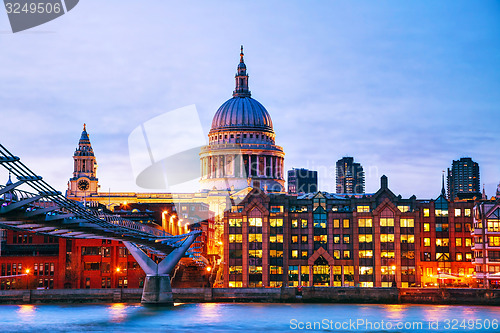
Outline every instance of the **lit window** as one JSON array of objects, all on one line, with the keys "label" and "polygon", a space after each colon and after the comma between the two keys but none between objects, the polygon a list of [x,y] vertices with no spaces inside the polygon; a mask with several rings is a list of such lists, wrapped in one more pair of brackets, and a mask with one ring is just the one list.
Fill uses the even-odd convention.
[{"label": "lit window", "polygon": [[458,253],[460,252],[456,253],[456,261],[462,261],[463,259],[462,253]]},{"label": "lit window", "polygon": [[360,234],[359,237],[359,243],[371,243],[373,240],[373,236],[371,234],[363,235],[365,234]]},{"label": "lit window", "polygon": [[333,238],[334,244],[340,244],[340,235],[333,235]]},{"label": "lit window", "polygon": [[402,234],[401,237],[401,243],[405,244],[406,243],[414,243],[414,235],[408,235]]},{"label": "lit window", "polygon": [[229,274],[241,274],[242,272],[242,266],[229,266]]},{"label": "lit window", "polygon": [[394,242],[394,234],[381,234],[380,237],[380,241],[384,243],[390,242]]},{"label": "lit window", "polygon": [[430,223],[424,223],[423,226],[423,231],[425,232],[429,232],[430,230]]},{"label": "lit window", "polygon": [[357,212],[369,212],[369,206],[364,206],[365,205],[361,206],[357,206]]},{"label": "lit window", "polygon": [[248,241],[251,242],[262,242],[262,234],[248,234]]},{"label": "lit window", "polygon": [[262,218],[249,218],[249,226],[253,226],[260,227],[262,226]]},{"label": "lit window", "polygon": [[395,256],[395,252],[393,251],[381,251],[381,258],[388,259],[393,259]]},{"label": "lit window", "polygon": [[359,252],[359,258],[372,258],[373,256],[373,251],[371,250],[362,250],[360,251]]},{"label": "lit window", "polygon": [[333,227],[336,228],[340,228],[340,220],[338,219],[334,219],[333,222]]},{"label": "lit window", "polygon": [[424,238],[424,245],[425,247],[429,247],[431,243],[430,238]]},{"label": "lit window", "polygon": [[350,242],[350,235],[343,235],[343,243],[345,244],[349,244]]},{"label": "lit window", "polygon": [[270,212],[273,213],[283,213],[283,206],[271,206],[270,208]]},{"label": "lit window", "polygon": [[460,217],[461,215],[461,210],[460,208],[456,208],[455,211],[455,212],[454,216],[456,217]]},{"label": "lit window", "polygon": [[302,244],[306,244],[308,243],[308,239],[307,235],[302,235],[301,238],[301,242]]},{"label": "lit window", "polygon": [[410,207],[406,205],[400,205],[402,206],[397,206],[397,207],[402,213],[407,212],[409,211]]},{"label": "lit window", "polygon": [[471,215],[471,209],[464,209],[464,216],[466,217],[470,217]]},{"label": "lit window", "polygon": [[430,209],[428,208],[424,208],[423,211],[424,217],[429,217],[430,215]]},{"label": "lit window", "polygon": [[467,247],[471,247],[472,245],[472,239],[470,238],[465,238],[465,246]]},{"label": "lit window", "polygon": [[414,220],[412,219],[401,219],[400,222],[400,226],[403,227],[408,227],[413,228],[414,226]]},{"label": "lit window", "polygon": [[350,226],[349,219],[344,219],[343,222],[343,228],[348,229]]},{"label": "lit window", "polygon": [[461,247],[462,245],[462,238],[456,238],[455,241],[456,244],[454,245],[457,247]]},{"label": "lit window", "polygon": [[[381,266],[381,271],[382,275],[395,275],[396,273],[395,268],[397,267],[393,266]],[[391,284],[392,286],[392,283]]]},{"label": "lit window", "polygon": [[359,269],[359,274],[362,275],[369,275],[373,274],[373,267],[371,266],[360,266]]},{"label": "lit window", "polygon": [[270,226],[273,227],[282,227],[283,225],[283,219],[270,219]]},{"label": "lit window", "polygon": [[294,228],[298,228],[298,220],[296,219],[292,219],[291,222],[291,227]]},{"label": "lit window", "polygon": [[468,261],[472,260],[472,253],[466,253],[466,260],[470,260]]},{"label": "lit window", "polygon": [[292,250],[291,253],[291,257],[294,258],[298,258],[298,250]]},{"label": "lit window", "polygon": [[279,235],[271,235],[269,236],[270,242],[271,243],[283,243],[283,235],[281,234],[277,234]]},{"label": "lit window", "polygon": [[304,250],[302,251],[301,252],[301,258],[303,259],[307,259],[308,255],[308,251]]},{"label": "lit window", "polygon": [[229,242],[232,243],[242,243],[242,235],[240,234],[229,234]]},{"label": "lit window", "polygon": [[294,243],[298,243],[298,236],[296,235],[292,235],[291,238],[291,242]]},{"label": "lit window", "polygon": [[283,268],[280,266],[270,266],[270,274],[283,274]]},{"label": "lit window", "polygon": [[283,251],[277,250],[270,250],[270,257],[275,258],[282,258],[283,256]]},{"label": "lit window", "polygon": [[306,219],[301,219],[301,227],[303,228],[307,228],[308,222],[308,220]]},{"label": "lit window", "polygon": [[334,250],[334,259],[340,259],[340,250]]},{"label": "lit window", "polygon": [[315,235],[314,237],[314,241],[315,243],[326,244],[327,242],[327,235]]},{"label": "lit window", "polygon": [[229,227],[241,227],[242,225],[242,219],[229,219]]},{"label": "lit window", "polygon": [[262,258],[262,250],[249,250],[249,257],[252,258]]},{"label": "lit window", "polygon": [[436,246],[449,246],[449,239],[447,238],[436,238]]},{"label": "lit window", "polygon": [[380,226],[394,226],[394,219],[392,218],[381,218],[380,221]]},{"label": "lit window", "polygon": [[372,219],[359,219],[358,222],[358,226],[361,227],[372,227]]},{"label": "lit window", "polygon": [[448,210],[446,209],[435,209],[435,216],[440,217],[444,217],[448,216]]},{"label": "lit window", "polygon": [[343,253],[343,259],[350,259],[350,251],[348,250],[344,250]]}]

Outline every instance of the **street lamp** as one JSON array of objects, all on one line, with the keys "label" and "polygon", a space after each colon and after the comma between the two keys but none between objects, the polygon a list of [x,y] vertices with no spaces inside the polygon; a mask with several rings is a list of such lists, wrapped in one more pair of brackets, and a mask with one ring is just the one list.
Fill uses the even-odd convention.
[{"label": "street lamp", "polygon": [[30,270],[28,267],[25,271],[26,277],[26,289],[30,289],[29,284],[29,276]]}]

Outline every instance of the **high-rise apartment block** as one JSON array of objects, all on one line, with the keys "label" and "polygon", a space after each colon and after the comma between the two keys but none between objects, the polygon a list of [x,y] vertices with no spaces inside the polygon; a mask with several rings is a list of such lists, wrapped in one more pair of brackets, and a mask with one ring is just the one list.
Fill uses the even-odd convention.
[{"label": "high-rise apartment block", "polygon": [[479,165],[470,158],[469,157],[465,157],[458,160],[454,160],[451,169],[448,167],[448,199],[453,200],[457,197],[461,199],[464,198],[481,197],[480,188],[480,184]]},{"label": "high-rise apartment block", "polygon": [[305,193],[318,192],[318,182],[317,171],[313,171],[306,169],[302,168],[298,169],[294,168],[288,171],[288,191],[290,194]]},{"label": "high-rise apartment block", "polygon": [[365,175],[362,167],[360,163],[355,163],[353,157],[344,157],[336,162],[336,193],[351,194],[357,194],[365,192]]}]

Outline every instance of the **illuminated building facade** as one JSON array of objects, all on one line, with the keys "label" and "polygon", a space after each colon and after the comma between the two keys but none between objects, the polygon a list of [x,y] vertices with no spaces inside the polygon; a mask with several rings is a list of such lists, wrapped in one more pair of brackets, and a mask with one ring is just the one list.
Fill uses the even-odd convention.
[{"label": "illuminated building facade", "polygon": [[365,175],[362,167],[360,163],[355,163],[353,157],[344,157],[336,162],[336,193],[341,194],[359,194],[365,192]]},{"label": "illuminated building facade", "polygon": [[224,238],[226,246],[224,254],[225,266],[224,287],[332,286],[391,287],[431,287],[440,284],[459,286],[475,286],[471,233],[473,201],[448,202],[443,194],[435,200],[423,201],[412,197],[404,199],[389,190],[387,179],[384,175],[381,179],[381,187],[375,194],[351,196],[319,192],[296,196],[280,194],[265,194],[254,190],[238,207],[225,214],[224,224],[225,228]]},{"label": "illuminated building facade", "polygon": [[421,286],[438,286],[440,283],[467,286],[477,285],[474,278],[473,253],[471,249],[474,245],[474,241],[471,235],[473,222],[472,212],[474,204],[473,200],[464,200],[448,201],[446,197],[443,183],[442,193],[436,200],[420,201],[419,205],[420,251],[419,255],[421,274]]},{"label": "illuminated building facade", "polygon": [[370,196],[345,196],[320,192],[296,196],[281,194],[266,194],[253,190],[238,207],[226,213],[224,220],[225,264],[224,286],[232,287],[328,286],[397,287],[415,287],[419,281],[418,259],[419,243],[414,241],[419,238],[419,228],[415,226],[418,216],[416,197],[403,199],[394,195],[387,186],[387,177],[382,176],[380,191]]},{"label": "illuminated building facade", "polygon": [[480,186],[480,180],[479,165],[470,158],[469,157],[465,157],[458,160],[453,160],[451,170],[449,167],[447,180],[448,184],[448,200],[454,200],[458,197],[459,199],[466,198],[473,198],[474,196],[481,199]]},{"label": "illuminated building facade", "polygon": [[474,253],[474,262],[477,279],[481,286],[486,287],[491,287],[500,288],[500,202],[496,198],[475,204],[473,215],[474,219],[474,227],[472,230],[472,235],[474,239],[473,249]]}]

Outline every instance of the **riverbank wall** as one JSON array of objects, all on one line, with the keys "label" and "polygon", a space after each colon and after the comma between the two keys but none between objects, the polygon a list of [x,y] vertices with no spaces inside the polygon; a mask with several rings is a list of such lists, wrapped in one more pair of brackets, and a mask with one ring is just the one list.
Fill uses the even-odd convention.
[{"label": "riverbank wall", "polygon": [[[379,304],[399,304],[403,303],[418,304],[456,304],[495,305],[500,306],[500,290],[480,289],[408,288],[404,289],[390,288],[364,288],[350,287],[346,288],[318,287],[304,287],[300,290],[296,288],[173,288],[174,302],[252,302],[275,303],[336,303]],[[61,290],[16,290],[0,291],[0,304],[30,304],[53,303],[137,303],[141,301],[142,289],[63,289]]]}]

